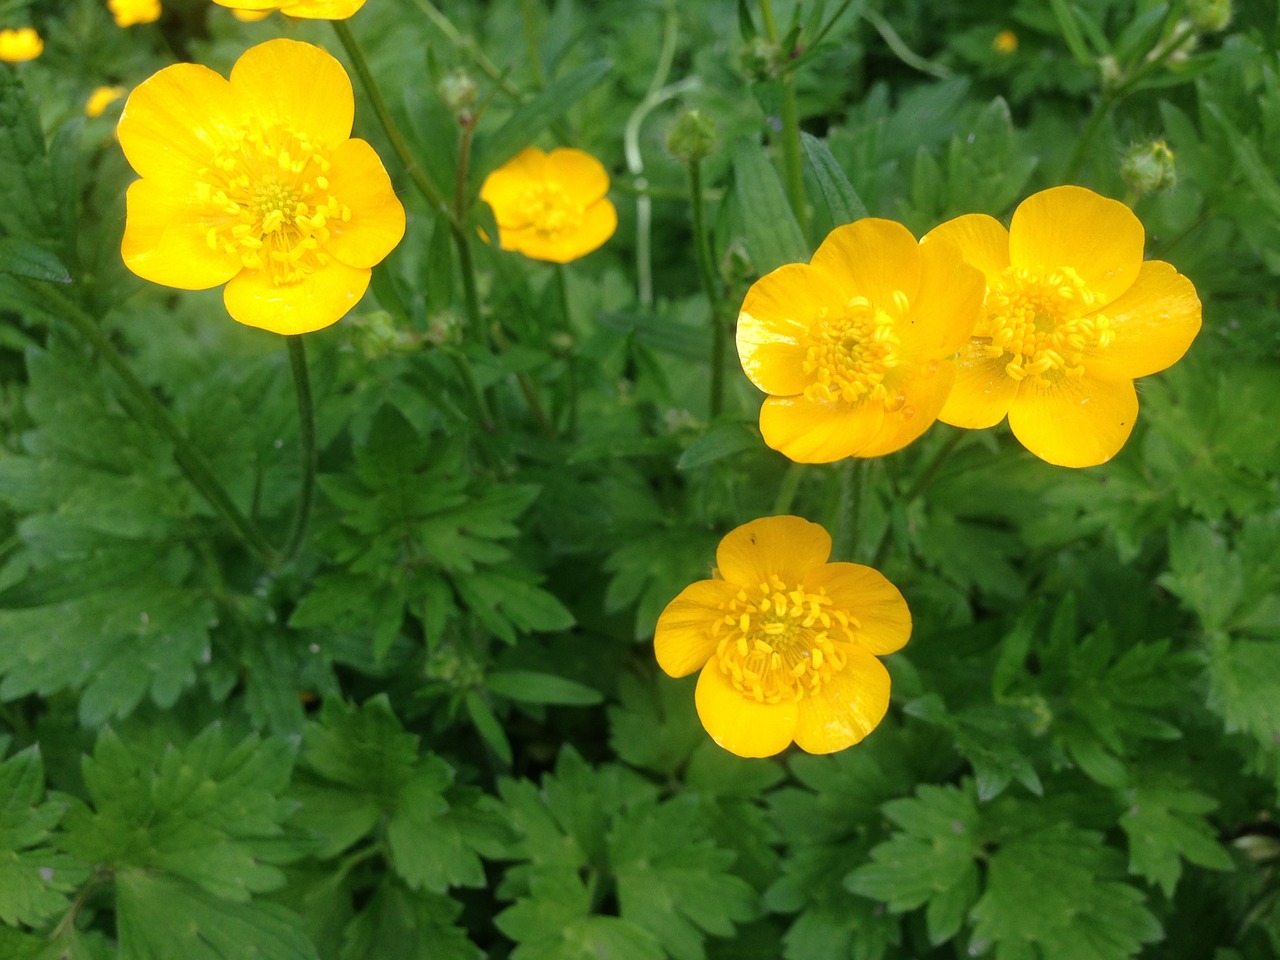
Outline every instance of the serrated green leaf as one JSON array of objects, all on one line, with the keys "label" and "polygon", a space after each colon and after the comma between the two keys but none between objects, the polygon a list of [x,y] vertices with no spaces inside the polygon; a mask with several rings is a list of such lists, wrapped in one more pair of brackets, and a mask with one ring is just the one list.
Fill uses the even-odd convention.
[{"label": "serrated green leaf", "polygon": [[1126,809],[1119,822],[1129,839],[1129,871],[1161,886],[1167,896],[1172,898],[1181,873],[1181,859],[1209,869],[1228,870],[1233,868],[1231,857],[1217,839],[1216,832],[1203,816],[1218,806],[1212,798],[1185,787],[1154,787],[1140,786],[1123,793]]},{"label": "serrated green leaf", "polygon": [[739,212],[743,222],[746,245],[756,271],[762,275],[786,263],[807,262],[811,253],[774,168],[760,144],[743,137],[734,144],[733,153],[735,191]]},{"label": "serrated green leaf", "polygon": [[309,726],[304,737],[301,755],[302,764],[328,781],[354,789],[389,807],[403,788],[414,776],[419,757],[418,737],[406,732],[385,694],[378,694],[357,708],[332,698],[325,701],[318,723]]},{"label": "serrated green leaf", "polygon": [[379,887],[372,899],[347,927],[344,933],[341,960],[477,960],[484,955],[456,923],[462,905],[447,896],[411,893],[393,882],[385,881]]},{"label": "serrated green leaf", "polygon": [[39,114],[27,94],[16,70],[0,70],[0,190],[4,193],[0,206],[0,232],[13,236],[42,240],[56,236],[57,205],[53,193],[53,180],[47,157]]},{"label": "serrated green leaf", "polygon": [[586,706],[600,703],[604,698],[599,691],[578,682],[554,675],[528,670],[512,670],[497,670],[486,675],[485,684],[489,690],[512,699],[530,703]]},{"label": "serrated green leaf", "polygon": [[50,832],[59,824],[67,805],[58,801],[45,801],[44,772],[39,748],[32,746],[0,764],[0,923],[36,927],[66,909],[70,892],[86,879],[88,870],[78,863],[52,849],[47,842]]}]

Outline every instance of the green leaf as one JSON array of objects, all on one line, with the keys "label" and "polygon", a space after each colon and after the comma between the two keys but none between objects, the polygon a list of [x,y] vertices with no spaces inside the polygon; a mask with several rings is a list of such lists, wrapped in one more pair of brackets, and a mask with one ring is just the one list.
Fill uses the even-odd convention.
[{"label": "green leaf", "polygon": [[0,236],[0,272],[41,281],[59,283],[70,283],[72,279],[69,272],[56,256],[31,241],[20,238]]},{"label": "green leaf", "polygon": [[45,801],[44,772],[40,751],[34,745],[0,764],[0,923],[38,927],[67,908],[68,894],[87,878],[88,871],[79,864],[54,850],[47,843],[50,833],[62,818],[67,805],[58,801]]},{"label": "green leaf", "polygon": [[1072,54],[1081,65],[1092,68],[1095,66],[1095,56],[1086,43],[1077,17],[1082,16],[1077,7],[1065,0],[1050,0],[1050,5],[1063,36]]},{"label": "green leaf", "polygon": [[39,114],[23,87],[18,71],[7,69],[0,72],[0,190],[4,193],[0,206],[0,231],[11,236],[42,240],[56,238],[57,207]]},{"label": "green leaf", "polygon": [[733,164],[737,205],[744,227],[746,245],[757,273],[764,274],[786,263],[807,262],[811,253],[786,197],[777,174],[761,146],[745,136],[738,140],[733,147]]},{"label": "green leaf", "polygon": [[685,471],[695,469],[726,458],[740,452],[758,449],[761,442],[759,431],[749,424],[739,422],[722,422],[711,425],[690,444],[679,457],[676,466],[678,470]]},{"label": "green leaf", "polygon": [[830,213],[832,222],[837,225],[846,224],[868,216],[867,208],[824,142],[809,134],[801,132],[801,140],[809,165],[817,180]]},{"label": "green leaf", "polygon": [[348,926],[344,934],[341,960],[477,960],[484,955],[456,923],[462,905],[448,896],[411,893],[392,881],[383,881],[372,899]]},{"label": "green leaf", "polygon": [[599,691],[578,682],[554,675],[527,670],[501,670],[486,674],[485,685],[491,691],[518,701],[531,703],[585,706],[600,703],[604,698]]},{"label": "green leaf", "polygon": [[1280,185],[1252,139],[1236,127],[1217,103],[1205,102],[1204,109],[1221,127],[1225,135],[1225,139],[1235,157],[1240,170],[1260,201],[1272,217],[1280,217]]},{"label": "green leaf", "polygon": [[703,742],[706,735],[695,713],[692,679],[681,682],[658,677],[643,681],[627,673],[619,677],[618,703],[609,705],[610,745],[620,759],[636,767],[665,775],[673,775],[682,768],[696,747]]},{"label": "green leaf", "polygon": [[1209,869],[1228,870],[1233,869],[1233,862],[1224,846],[1218,842],[1216,831],[1202,815],[1216,809],[1217,803],[1206,795],[1180,785],[1176,787],[1155,787],[1141,786],[1124,792],[1122,796],[1127,808],[1119,821],[1129,840],[1129,871],[1159,885],[1167,897],[1172,898],[1181,873],[1181,859]]},{"label": "green leaf", "polygon": [[357,708],[332,698],[325,701],[318,723],[309,725],[302,746],[301,761],[304,766],[330,782],[353,789],[384,805],[390,805],[414,776],[419,757],[418,737],[405,731],[386,694],[378,694]]},{"label": "green leaf", "polygon": [[485,699],[475,690],[468,692],[464,700],[464,706],[473,725],[484,741],[506,768],[513,762],[512,748],[503,728]]}]

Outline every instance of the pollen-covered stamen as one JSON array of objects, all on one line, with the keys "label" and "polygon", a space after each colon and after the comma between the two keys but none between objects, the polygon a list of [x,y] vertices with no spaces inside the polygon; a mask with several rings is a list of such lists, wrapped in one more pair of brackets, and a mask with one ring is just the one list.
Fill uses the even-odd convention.
[{"label": "pollen-covered stamen", "polygon": [[899,363],[900,340],[895,331],[895,322],[906,313],[909,305],[905,294],[896,290],[888,309],[873,304],[864,296],[854,297],[838,309],[822,308],[810,327],[803,368],[815,381],[804,390],[806,398],[816,401],[858,403],[868,399],[882,402],[891,408],[902,401],[891,395],[884,382],[887,374]]},{"label": "pollen-covered stamen", "polygon": [[982,349],[991,358],[1004,358],[1006,374],[1017,380],[1032,378],[1039,383],[1051,383],[1062,378],[1083,376],[1086,353],[1107,348],[1114,338],[1109,317],[1096,311],[1101,299],[1074,270],[1068,267],[1034,270],[1010,266],[989,289],[986,302],[987,316],[977,332],[980,339],[990,338]]},{"label": "pollen-covered stamen", "polygon": [[860,625],[847,611],[836,608],[823,589],[813,592],[789,585],[775,575],[754,588],[745,588],[721,607],[722,615],[711,628],[718,641],[716,657],[719,669],[743,696],[761,703],[792,702],[820,691],[824,683],[847,663],[847,649]]},{"label": "pollen-covered stamen", "polygon": [[534,184],[524,191],[520,198],[520,208],[531,227],[542,236],[553,239],[564,233],[576,231],[580,227],[584,213],[583,207],[574,201],[559,184],[552,182]]},{"label": "pollen-covered stamen", "polygon": [[296,131],[255,121],[243,129],[226,133],[216,145],[211,165],[201,170],[195,186],[197,201],[207,209],[204,220],[208,247],[239,257],[245,268],[268,271],[275,285],[297,282],[331,260],[324,248],[332,234],[332,223],[350,221],[351,211],[331,193],[328,175],[331,166],[327,152]]}]

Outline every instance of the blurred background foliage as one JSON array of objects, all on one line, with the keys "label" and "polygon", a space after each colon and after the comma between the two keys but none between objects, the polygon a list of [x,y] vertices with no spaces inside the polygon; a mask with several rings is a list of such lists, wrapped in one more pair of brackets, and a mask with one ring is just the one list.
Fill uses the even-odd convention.
[{"label": "blurred background foliage", "polygon": [[[867,960],[910,958],[1262,960],[1280,954],[1280,431],[1280,13],[1272,0],[1065,0],[980,3],[778,0],[773,40],[753,2],[372,0],[349,22],[417,159],[452,197],[460,126],[448,83],[465,74],[478,89],[471,184],[528,142],[587,149],[610,169],[621,226],[605,248],[562,271],[477,244],[479,301],[492,348],[471,336],[447,226],[413,191],[358,85],[356,134],[376,144],[410,210],[409,231],[354,314],[307,339],[318,417],[320,491],[309,538],[295,560],[264,564],[185,479],[170,442],[145,420],[120,376],[65,318],[67,302],[96,320],[272,543],[284,541],[298,488],[299,438],[287,357],[277,337],[231,323],[217,294],[162,290],[128,274],[118,256],[129,171],[112,136],[119,105],[86,119],[82,106],[96,85],[133,85],[178,58],[226,71],[249,44],[282,34],[343,51],[325,22],[241,22],[203,0],[167,0],[159,23],[120,30],[97,0],[1,0],[0,26],[35,24],[47,41],[41,58],[0,74],[0,743],[0,956],[24,960],[553,958]],[[1148,252],[1192,278],[1204,302],[1204,330],[1181,364],[1140,384],[1142,415],[1126,448],[1106,466],[1073,472],[1036,461],[1001,428],[969,434],[942,425],[887,459],[794,468],[758,440],[756,393],[733,366],[715,416],[708,391],[711,309],[699,283],[686,164],[666,149],[668,131],[691,108],[715,123],[716,143],[699,166],[718,298],[732,313],[756,275],[811,252],[831,227],[865,210],[923,231],[960,212],[1004,216],[1031,191],[1071,181],[1130,202],[1147,228]],[[692,683],[659,675],[649,645],[658,612],[688,582],[707,577],[719,536],[745,520],[781,512],[802,514],[833,532],[836,558],[876,564],[903,590],[916,620],[912,643],[887,661],[895,681],[889,718],[862,744],[841,754],[741,761],[708,741],[693,712]],[[781,114],[791,89],[804,134],[799,204],[786,174]],[[477,423],[460,370],[468,370],[491,403],[492,423]]]}]

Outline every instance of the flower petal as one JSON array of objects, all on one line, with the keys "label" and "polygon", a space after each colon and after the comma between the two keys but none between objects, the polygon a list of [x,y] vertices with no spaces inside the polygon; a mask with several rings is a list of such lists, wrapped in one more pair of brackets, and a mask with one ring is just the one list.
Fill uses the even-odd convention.
[{"label": "flower petal", "polygon": [[766,444],[796,462],[823,463],[858,455],[881,429],[885,416],[883,404],[867,402],[855,406],[847,403],[813,401],[803,396],[766,398],[761,408],[759,425]]},{"label": "flower petal", "polygon": [[703,666],[715,652],[717,643],[710,629],[724,614],[720,606],[735,595],[740,588],[724,580],[704,580],[692,584],[684,589],[665,607],[657,622],[654,641],[657,663],[671,677],[687,676]]},{"label": "flower petal", "polygon": [[1143,259],[1144,231],[1139,219],[1124,204],[1077,186],[1059,186],[1034,194],[1019,205],[1012,219],[1010,229],[1010,262],[1016,267],[1073,268],[1091,290],[1102,296],[1102,304],[1110,303],[1122,294],[1137,278]]},{"label": "flower petal", "polygon": [[806,264],[787,264],[758,279],[748,290],[738,320],[736,339],[740,362],[748,378],[760,389],[777,396],[793,396],[799,394],[814,381],[812,375],[803,370],[807,349],[806,340],[810,327],[822,309],[840,309],[849,297],[833,277]]},{"label": "flower petal", "polygon": [[806,590],[815,591],[822,588],[833,601],[833,607],[846,612],[860,624],[854,633],[857,644],[874,655],[892,654],[906,644],[911,635],[912,618],[903,595],[882,573],[868,566],[844,562],[827,563],[812,571],[804,578],[803,585]]},{"label": "flower petal", "polygon": [[251,113],[261,118],[268,126],[279,125],[305,135],[318,145],[332,149],[350,137],[354,113],[354,97],[350,79],[341,64],[327,52],[312,44],[280,38],[252,47],[243,54],[231,70],[230,82]]},{"label": "flower petal", "polygon": [[586,206],[604,197],[609,188],[610,180],[607,171],[597,158],[579,149],[562,147],[553,149],[546,157],[545,172],[546,179],[561,186],[576,203]]},{"label": "flower petal", "polygon": [[1010,264],[1009,243],[1009,232],[999,221],[985,214],[969,214],[955,218],[936,227],[923,238],[922,244],[928,244],[938,240],[951,240],[960,249],[966,262],[980,270],[986,276],[988,284],[993,283]]},{"label": "flower petal", "polygon": [[331,237],[323,249],[349,266],[369,268],[383,260],[403,237],[406,223],[404,207],[398,199],[384,166],[373,148],[362,139],[350,139],[340,144],[331,154],[331,168],[329,172],[330,193],[351,210],[351,219],[346,222],[330,220]]},{"label": "flower petal", "polygon": [[695,703],[700,720],[712,739],[723,748],[741,757],[762,758],[779,753],[791,743],[800,710],[794,701],[775,704],[761,703],[746,697],[736,689],[720,670],[714,657],[700,673],[695,692]]},{"label": "flower petal", "polygon": [[921,267],[919,247],[915,238],[906,227],[895,221],[873,218],[864,219],[835,228],[822,243],[811,260],[812,266],[831,273],[853,295],[865,295],[875,306],[893,305],[897,291],[905,294],[910,302],[916,297]]},{"label": "flower petal", "polygon": [[320,329],[338,321],[361,299],[370,281],[371,271],[366,268],[355,268],[334,260],[298,282],[275,285],[268,270],[243,270],[228,283],[224,291],[224,302],[230,315],[240,323],[287,335],[299,334]]},{"label": "flower petal", "polygon": [[1121,449],[1131,432],[1138,412],[1138,400],[1132,382],[1127,380],[1111,381],[1096,379],[1087,372],[1080,378],[1065,378],[1052,386],[1037,385],[1029,378],[1022,382],[1020,391],[1009,412],[1010,427],[1020,442],[1035,455],[1055,465],[1074,467],[1093,466],[1107,461]]},{"label": "flower petal", "polygon": [[1107,379],[1129,379],[1144,376],[1166,369],[1183,356],[1201,327],[1201,304],[1192,283],[1171,265],[1160,261],[1148,261],[1143,264],[1135,283],[1104,310],[1116,338],[1109,346],[1086,355],[1085,367],[1092,375]]},{"label": "flower petal", "polygon": [[210,248],[202,217],[209,212],[196,200],[193,192],[164,181],[144,179],[130,184],[126,196],[126,223],[120,251],[125,263],[136,275],[152,282],[187,290],[207,289],[227,282],[243,268],[239,256],[226,253],[223,248]]},{"label": "flower petal", "polygon": [[1001,357],[991,358],[984,353],[982,344],[972,341],[963,351],[956,365],[956,379],[938,417],[944,423],[969,429],[982,429],[993,426],[1004,419],[1019,392],[1019,382],[1006,373],[1007,361]]},{"label": "flower petal", "polygon": [[896,410],[885,410],[880,428],[856,455],[863,457],[881,456],[901,449],[918,438],[935,423],[952,389],[956,377],[955,364],[949,361],[936,361],[927,365],[913,369],[897,369],[886,383],[892,391],[899,392],[903,398],[903,405]]},{"label": "flower petal", "polygon": [[363,6],[366,0],[295,0],[291,2],[279,0],[281,12],[289,16],[298,18],[339,20],[349,18]]},{"label": "flower petal", "polygon": [[572,230],[555,233],[544,233],[532,227],[508,229],[499,224],[501,248],[518,252],[530,258],[548,262],[567,263],[593,252],[605,243],[616,232],[617,220],[616,209],[608,199],[600,199],[585,209],[581,222]]},{"label": "flower petal", "polygon": [[248,121],[242,101],[226,79],[206,67],[197,64],[179,63],[162,69],[136,87],[129,95],[117,126],[117,134],[124,153],[134,170],[142,176],[187,181],[194,180],[200,170],[210,165],[215,147],[230,132],[237,131]]},{"label": "flower petal", "polygon": [[920,252],[922,269],[919,289],[904,320],[894,327],[901,340],[900,356],[924,362],[952,356],[968,341],[983,312],[986,284],[984,274],[965,261],[960,247],[945,237],[922,242]]},{"label": "flower petal", "polygon": [[721,541],[717,550],[716,561],[720,576],[736,587],[752,587],[768,581],[775,574],[790,586],[798,584],[811,570],[827,562],[831,548],[831,537],[822,526],[795,516],[776,516],[753,520],[729,532]]},{"label": "flower petal", "polygon": [[[499,227],[521,228],[529,223],[528,213],[522,200],[524,194],[531,186],[545,181],[546,154],[537,147],[526,147],[510,161],[490,173],[483,182],[479,197],[491,207]],[[504,249],[511,249],[504,241]]]},{"label": "flower petal", "polygon": [[793,734],[798,747],[810,753],[821,754],[836,752],[859,742],[879,724],[887,712],[890,694],[890,677],[882,663],[869,653],[856,647],[849,647],[845,668],[827,680],[818,694],[800,700],[799,718]]}]

